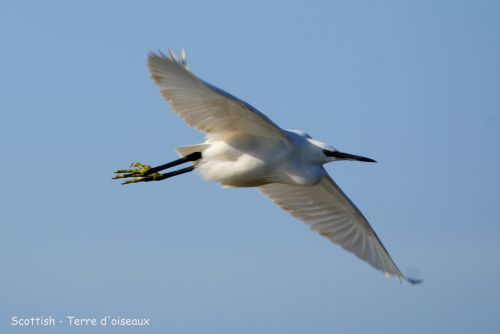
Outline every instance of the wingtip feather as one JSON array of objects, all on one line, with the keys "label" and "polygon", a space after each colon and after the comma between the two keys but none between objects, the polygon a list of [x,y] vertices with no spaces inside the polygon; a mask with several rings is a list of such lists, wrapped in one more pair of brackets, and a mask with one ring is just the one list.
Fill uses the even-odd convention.
[{"label": "wingtip feather", "polygon": [[405,277],[405,280],[411,284],[413,285],[417,285],[423,283],[423,279],[417,279]]},{"label": "wingtip feather", "polygon": [[172,49],[169,48],[168,51],[169,54],[171,59],[177,63],[179,63],[179,61]]}]

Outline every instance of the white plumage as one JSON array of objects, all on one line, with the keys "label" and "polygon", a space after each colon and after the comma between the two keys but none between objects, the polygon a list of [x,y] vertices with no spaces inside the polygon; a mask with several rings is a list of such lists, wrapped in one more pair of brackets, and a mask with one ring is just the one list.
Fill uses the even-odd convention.
[{"label": "white plumage", "polygon": [[[169,57],[161,53],[149,55],[148,66],[153,80],[159,85],[162,97],[169,102],[171,108],[190,126],[206,134],[206,141],[201,144],[177,148],[182,158],[197,152],[202,156],[192,160],[194,168],[207,180],[214,181],[225,187],[257,187],[266,196],[280,207],[307,224],[315,231],[357,256],[385,274],[414,283],[419,281],[406,278],[398,268],[364,216],[335,183],[323,167],[324,163],[339,160],[355,160],[373,162],[371,159],[344,153],[299,131],[282,129],[263,114],[247,103],[199,79],[188,70],[184,49],[179,60],[171,50]],[[135,171],[118,177],[139,177],[132,182],[155,181],[150,172],[144,173]]]}]

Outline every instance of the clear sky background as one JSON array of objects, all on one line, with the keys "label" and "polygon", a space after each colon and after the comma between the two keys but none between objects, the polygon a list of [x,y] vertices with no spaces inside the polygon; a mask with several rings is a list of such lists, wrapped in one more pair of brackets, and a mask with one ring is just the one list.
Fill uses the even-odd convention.
[{"label": "clear sky background", "polygon": [[[500,300],[500,1],[226,1],[9,1],[0,5],[0,171],[0,332],[5,333],[409,333],[493,333],[498,331]],[[227,190],[203,181],[194,173],[161,182],[123,186],[111,179],[113,171],[136,161],[157,165],[177,158],[174,147],[202,142],[203,135],[187,127],[169,110],[145,69],[148,51],[186,48],[192,72],[250,103],[285,128],[300,129],[344,151],[377,159],[377,164],[346,162],[327,165],[330,173],[365,214],[404,273],[426,280],[422,285],[397,284],[278,209],[254,189]],[[38,315],[93,317],[112,316],[151,318],[152,326],[140,329],[86,328],[12,328],[9,317]]]}]

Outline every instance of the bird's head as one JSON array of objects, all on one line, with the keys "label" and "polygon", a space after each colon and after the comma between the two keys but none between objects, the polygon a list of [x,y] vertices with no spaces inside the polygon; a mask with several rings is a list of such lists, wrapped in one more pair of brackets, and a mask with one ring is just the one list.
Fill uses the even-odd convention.
[{"label": "bird's head", "polygon": [[331,146],[321,142],[313,139],[309,139],[309,142],[315,146],[315,150],[319,156],[319,160],[324,163],[341,160],[349,160],[365,162],[376,162],[375,160],[365,157],[348,153],[342,152],[335,148]]}]

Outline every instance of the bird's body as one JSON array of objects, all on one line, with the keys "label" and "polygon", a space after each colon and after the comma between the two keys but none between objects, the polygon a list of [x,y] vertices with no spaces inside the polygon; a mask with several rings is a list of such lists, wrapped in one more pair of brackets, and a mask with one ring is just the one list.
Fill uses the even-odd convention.
[{"label": "bird's body", "polygon": [[326,172],[320,164],[321,154],[315,154],[318,147],[313,144],[308,136],[298,131],[285,131],[289,140],[274,139],[259,137],[255,135],[244,133],[236,133],[221,138],[209,136],[202,146],[202,158],[196,162],[196,170],[207,180],[216,182],[225,187],[256,187],[271,183],[279,183],[306,186],[316,185],[324,176]]},{"label": "bird's body", "polygon": [[[149,54],[148,65],[151,75],[160,88],[161,94],[170,104],[171,108],[190,126],[206,134],[206,141],[200,144],[177,148],[180,159],[154,168],[134,162],[134,169],[118,170],[116,178],[132,178],[124,183],[157,181],[195,170],[206,180],[217,182],[224,187],[256,187],[267,197],[280,207],[307,224],[314,230],[388,275],[414,283],[419,281],[407,278],[401,273],[376,234],[364,216],[342,191],[324,169],[323,164],[338,160],[375,161],[364,157],[341,152],[333,147],[312,138],[302,131],[282,129],[263,114],[247,103],[193,75],[188,68],[184,51],[182,51],[180,61],[170,50],[170,57],[163,54]],[[190,161],[192,166],[162,174],[158,172]]]}]

